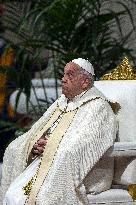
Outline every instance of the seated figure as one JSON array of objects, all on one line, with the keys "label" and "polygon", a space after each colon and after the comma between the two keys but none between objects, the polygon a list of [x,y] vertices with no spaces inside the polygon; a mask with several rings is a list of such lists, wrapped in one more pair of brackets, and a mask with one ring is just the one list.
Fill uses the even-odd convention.
[{"label": "seated figure", "polygon": [[[116,123],[115,116],[105,96],[94,86],[93,81],[94,70],[93,67],[89,61],[81,58],[77,58],[66,64],[64,71],[64,76],[62,79],[62,94],[50,107],[44,114],[32,127],[28,132],[18,138],[9,145],[5,152],[4,159],[1,186],[1,200],[3,201],[3,205],[35,205],[84,205],[89,204],[87,196],[87,192],[91,193],[104,191],[110,187],[112,180],[112,171],[109,170],[108,185],[104,187],[100,183],[100,179],[105,177],[100,177],[101,167],[103,165],[108,168],[114,169],[112,161],[106,162],[106,158],[105,155],[107,151],[113,144],[116,137]],[[92,183],[88,185],[87,180],[88,175],[91,179]],[[94,167],[98,167],[99,174],[95,171]],[[99,175],[99,181],[95,178]]]}]

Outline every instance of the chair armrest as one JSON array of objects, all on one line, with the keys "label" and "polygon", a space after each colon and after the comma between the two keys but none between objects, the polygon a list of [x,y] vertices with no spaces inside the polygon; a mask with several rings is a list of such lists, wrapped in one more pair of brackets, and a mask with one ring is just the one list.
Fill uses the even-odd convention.
[{"label": "chair armrest", "polygon": [[136,157],[136,142],[115,142],[113,146],[108,150],[106,155],[110,156],[111,157]]}]

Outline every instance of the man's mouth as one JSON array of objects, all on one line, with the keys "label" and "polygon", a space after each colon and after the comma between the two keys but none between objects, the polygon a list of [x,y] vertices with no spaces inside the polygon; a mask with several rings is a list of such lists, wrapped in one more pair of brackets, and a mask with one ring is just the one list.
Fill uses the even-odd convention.
[{"label": "man's mouth", "polygon": [[67,88],[66,84],[62,84],[62,88],[64,89],[68,89]]}]

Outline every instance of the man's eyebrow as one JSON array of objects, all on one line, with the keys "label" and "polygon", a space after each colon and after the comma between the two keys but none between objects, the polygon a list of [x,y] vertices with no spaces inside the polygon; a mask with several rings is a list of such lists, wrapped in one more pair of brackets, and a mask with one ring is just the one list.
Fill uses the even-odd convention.
[{"label": "man's eyebrow", "polygon": [[68,72],[74,74],[74,71],[73,70],[69,70]]},{"label": "man's eyebrow", "polygon": [[64,71],[65,74],[66,72],[69,73],[74,74],[74,71],[72,70],[67,70],[69,71],[65,70]]}]

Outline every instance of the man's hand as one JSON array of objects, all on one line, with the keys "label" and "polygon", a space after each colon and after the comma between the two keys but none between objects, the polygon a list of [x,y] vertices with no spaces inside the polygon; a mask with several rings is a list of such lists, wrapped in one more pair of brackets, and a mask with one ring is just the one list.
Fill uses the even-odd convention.
[{"label": "man's hand", "polygon": [[45,146],[47,143],[47,139],[45,136],[44,138],[40,138],[34,145],[32,151],[33,155],[37,155],[40,156],[44,151]]},{"label": "man's hand", "polygon": [[47,140],[49,139],[47,139],[45,134],[43,134],[43,135],[34,145],[30,153],[28,158],[27,165],[28,167],[38,156],[42,155],[43,152],[45,148],[46,143],[47,145]]},{"label": "man's hand", "polygon": [[45,146],[47,142],[47,138],[45,136],[44,138],[40,138],[34,145],[32,151],[33,155],[35,155],[40,156],[44,151]]}]

